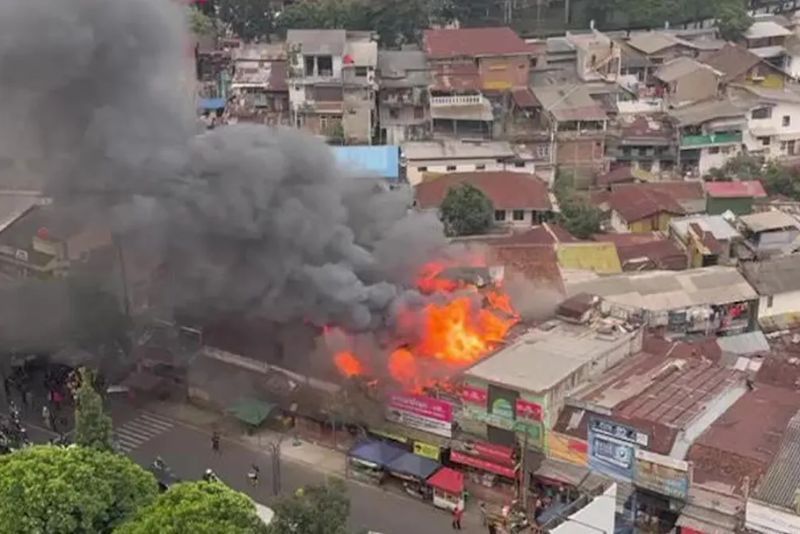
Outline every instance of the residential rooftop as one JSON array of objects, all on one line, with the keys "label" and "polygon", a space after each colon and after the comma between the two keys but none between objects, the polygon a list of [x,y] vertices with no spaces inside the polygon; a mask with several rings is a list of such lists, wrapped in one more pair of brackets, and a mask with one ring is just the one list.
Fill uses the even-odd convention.
[{"label": "residential rooftop", "polygon": [[753,498],[758,501],[789,510],[794,514],[796,510],[797,491],[800,486],[800,413],[793,415],[787,426],[782,439],[780,447],[764,477],[754,493]]},{"label": "residential rooftop", "polygon": [[425,209],[435,208],[441,205],[449,190],[457,185],[470,184],[482,191],[492,202],[495,209],[526,209],[540,211],[548,211],[552,209],[547,184],[535,175],[510,171],[479,171],[447,174],[428,181],[423,182],[415,186],[415,197],[418,207]]},{"label": "residential rooftop", "polygon": [[756,289],[760,295],[774,295],[796,291],[800,291],[800,255],[788,255],[752,262],[746,262],[742,264],[743,275]]},{"label": "residential rooftop", "polygon": [[715,198],[766,198],[767,194],[759,180],[751,180],[749,181],[713,182],[704,182],[705,189],[708,196]]},{"label": "residential rooftop", "polygon": [[710,232],[715,239],[723,241],[736,239],[742,236],[722,215],[707,215],[704,214],[670,219],[670,227],[681,240],[685,241],[688,237],[690,225],[696,224],[705,232]]},{"label": "residential rooftop", "polygon": [[602,121],[608,118],[607,113],[597,101],[593,99],[586,85],[582,84],[572,85],[536,86],[532,88],[533,93],[544,109],[553,115],[557,121]]},{"label": "residential rooftop", "polygon": [[780,210],[771,210],[745,215],[739,217],[740,222],[750,231],[756,233],[767,231],[772,231],[792,228],[796,228],[800,229],[800,223],[797,218]]},{"label": "residential rooftop", "polygon": [[288,29],[286,40],[290,49],[298,44],[301,48],[301,53],[306,55],[323,54],[327,55],[340,56],[344,54],[347,37],[347,31],[339,29]]},{"label": "residential rooftop", "polygon": [[680,38],[670,32],[656,31],[649,31],[645,32],[633,32],[625,42],[630,46],[640,52],[647,55],[654,54],[672,47],[679,45],[688,48],[696,48],[692,43]]},{"label": "residential rooftop", "polygon": [[510,143],[506,141],[490,141],[468,142],[453,140],[441,140],[439,141],[418,141],[406,142],[401,145],[404,156],[407,160],[472,159],[481,159],[512,158],[516,155]]},{"label": "residential rooftop", "polygon": [[611,304],[636,309],[641,309],[657,312],[714,304],[718,305],[758,299],[758,295],[743,276],[734,267],[712,266],[682,271],[654,271],[639,273],[626,273],[568,285],[567,290],[568,295],[587,293],[599,296]]},{"label": "residential rooftop", "polygon": [[480,28],[434,29],[423,30],[423,48],[429,59],[445,59],[463,57],[502,56],[513,55],[528,55],[533,53],[534,48],[526,43],[510,27],[484,27]]}]

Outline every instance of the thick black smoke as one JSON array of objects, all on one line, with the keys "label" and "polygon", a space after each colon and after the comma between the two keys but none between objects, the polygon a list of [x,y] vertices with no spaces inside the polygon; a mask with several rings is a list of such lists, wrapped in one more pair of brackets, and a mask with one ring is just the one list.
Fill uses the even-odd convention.
[{"label": "thick black smoke", "polygon": [[381,323],[392,304],[403,292],[419,265],[445,244],[441,228],[436,218],[410,212],[408,193],[387,191],[375,182],[356,179],[337,167],[328,147],[295,131],[253,126],[230,126],[199,134],[194,109],[190,42],[185,29],[185,12],[168,0],[7,0],[0,2],[0,90],[4,115],[0,125],[0,170],[42,183],[58,204],[89,202],[93,211],[111,222],[129,254],[162,258],[170,275],[164,296],[173,306],[218,312],[245,313],[280,322],[307,321],[317,324],[338,324],[350,329],[369,329]]}]

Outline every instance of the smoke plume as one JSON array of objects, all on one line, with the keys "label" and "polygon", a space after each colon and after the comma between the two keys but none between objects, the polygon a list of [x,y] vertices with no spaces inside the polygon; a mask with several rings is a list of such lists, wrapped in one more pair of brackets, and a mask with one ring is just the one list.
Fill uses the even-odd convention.
[{"label": "smoke plume", "polygon": [[5,0],[0,3],[0,88],[5,116],[0,123],[0,169],[42,185],[58,204],[81,203],[88,214],[109,221],[130,255],[160,258],[170,274],[164,295],[171,305],[213,312],[246,313],[279,322],[306,321],[317,325],[336,324],[355,331],[380,326],[394,302],[403,295],[417,267],[446,244],[437,218],[412,212],[407,192],[389,191],[370,180],[359,180],[337,166],[328,147],[296,131],[241,125],[200,132],[195,117],[190,43],[182,9],[167,0]]}]

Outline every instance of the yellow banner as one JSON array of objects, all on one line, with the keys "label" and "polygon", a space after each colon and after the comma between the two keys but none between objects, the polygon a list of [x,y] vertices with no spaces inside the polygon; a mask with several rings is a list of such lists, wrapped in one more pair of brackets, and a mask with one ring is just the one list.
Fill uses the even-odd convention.
[{"label": "yellow banner", "polygon": [[586,466],[588,461],[587,454],[587,443],[582,440],[550,431],[546,436],[548,447],[548,457],[582,466]]},{"label": "yellow banner", "polygon": [[404,436],[390,432],[377,429],[370,429],[369,431],[373,434],[402,443],[408,443],[408,438]]},{"label": "yellow banner", "polygon": [[415,441],[413,446],[413,450],[414,454],[424,457],[439,461],[440,455],[440,447],[423,442]]}]

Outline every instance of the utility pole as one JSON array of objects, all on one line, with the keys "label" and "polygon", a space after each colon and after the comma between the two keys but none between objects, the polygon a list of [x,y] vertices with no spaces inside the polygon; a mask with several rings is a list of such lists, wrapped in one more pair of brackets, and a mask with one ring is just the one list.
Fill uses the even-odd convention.
[{"label": "utility pole", "polygon": [[523,445],[520,454],[520,469],[521,473],[520,476],[521,480],[520,485],[520,500],[522,505],[522,509],[527,513],[528,505],[528,479],[526,467],[526,453],[528,446],[528,441],[529,435],[527,429],[524,435]]},{"label": "utility pole", "polygon": [[281,440],[279,439],[278,441],[270,443],[269,447],[271,455],[272,465],[272,483],[273,495],[276,496],[280,494],[281,490]]}]

